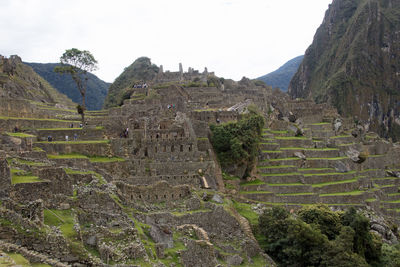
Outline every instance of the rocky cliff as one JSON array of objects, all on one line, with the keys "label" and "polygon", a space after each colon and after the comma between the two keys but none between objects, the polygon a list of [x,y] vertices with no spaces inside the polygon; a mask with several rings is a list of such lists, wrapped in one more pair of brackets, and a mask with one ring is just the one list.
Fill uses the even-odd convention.
[{"label": "rocky cliff", "polygon": [[334,105],[342,115],[355,116],[357,121],[386,137],[391,137],[398,141],[400,136],[400,79],[400,2],[391,0],[334,0],[327,11],[323,22],[315,34],[314,41],[307,50],[303,62],[289,85],[289,94],[294,98],[312,98],[318,102],[328,102]]}]

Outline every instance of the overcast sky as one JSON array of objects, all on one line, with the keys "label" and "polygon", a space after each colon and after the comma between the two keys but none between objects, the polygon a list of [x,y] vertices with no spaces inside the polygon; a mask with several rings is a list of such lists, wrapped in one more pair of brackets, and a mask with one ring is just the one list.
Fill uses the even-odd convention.
[{"label": "overcast sky", "polygon": [[273,71],[290,59],[303,54],[311,43],[316,30],[322,22],[325,12],[332,0],[111,0],[0,0],[0,54],[7,56],[15,54],[21,56],[24,61],[45,63],[58,61],[65,49],[76,48],[90,51],[99,62],[99,70],[94,73],[107,82],[111,82],[138,57],[145,56],[150,57],[153,63],[164,66],[164,70],[177,71],[180,61],[185,71],[190,66],[203,72],[204,67],[222,77],[238,80],[244,77],[255,78]]}]

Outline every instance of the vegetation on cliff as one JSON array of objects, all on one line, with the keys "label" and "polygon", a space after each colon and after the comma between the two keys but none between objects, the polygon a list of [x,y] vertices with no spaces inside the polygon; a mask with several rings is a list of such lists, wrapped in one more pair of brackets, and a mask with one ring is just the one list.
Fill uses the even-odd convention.
[{"label": "vegetation on cliff", "polygon": [[248,114],[244,114],[238,122],[230,122],[225,124],[211,125],[210,128],[212,133],[211,138],[211,142],[217,154],[218,159],[222,166],[225,170],[233,165],[238,166],[246,166],[245,177],[253,169],[256,158],[258,154],[258,145],[261,138],[262,131],[264,124],[264,120],[262,116],[251,109]]},{"label": "vegetation on cliff", "polygon": [[278,263],[283,266],[399,266],[400,260],[400,251],[398,246],[383,245],[381,237],[370,231],[370,221],[363,215],[352,208],[344,212],[337,212],[331,211],[327,206],[318,205],[303,208],[295,214],[291,214],[285,209],[281,207],[275,207],[271,209],[267,209],[259,218],[259,229],[260,233],[265,239],[263,246],[266,252]]},{"label": "vegetation on cliff", "polygon": [[146,57],[140,57],[133,62],[129,67],[125,68],[124,72],[118,77],[110,87],[106,98],[104,104],[104,108],[108,108],[119,105],[122,102],[125,91],[136,83],[143,83],[147,82],[151,80],[155,77],[159,70],[159,68],[154,64],[152,64],[150,59]]},{"label": "vegetation on cliff", "polygon": [[[80,94],[76,89],[76,85],[72,79],[69,75],[59,75],[52,70],[56,67],[61,65],[58,63],[25,63],[33,68],[33,70],[46,80],[49,84],[55,88],[61,93],[66,95],[70,98],[76,103],[82,103],[82,98]],[[108,88],[110,84],[101,80],[95,74],[88,73],[87,89],[85,102],[88,110],[100,110],[103,105],[105,97],[106,97]]]},{"label": "vegetation on cliff", "polygon": [[400,66],[400,37],[398,33],[400,29],[400,5],[399,1],[357,0],[337,0],[332,3],[325,16],[323,23],[317,31],[312,44],[307,50],[303,61],[289,86],[289,93],[296,98],[305,98],[310,97],[319,102],[328,102],[334,105],[343,116],[357,116],[360,121],[370,124],[372,130],[378,132],[383,136],[398,139],[400,133],[395,129],[396,119],[400,114],[398,103],[400,99],[400,85],[398,77]]},{"label": "vegetation on cliff", "polygon": [[292,59],[287,62],[278,69],[268,74],[262,76],[256,79],[262,81],[266,84],[274,88],[278,88],[285,92],[288,90],[289,84],[292,78],[297,71],[299,66],[303,60],[304,56],[303,55]]}]

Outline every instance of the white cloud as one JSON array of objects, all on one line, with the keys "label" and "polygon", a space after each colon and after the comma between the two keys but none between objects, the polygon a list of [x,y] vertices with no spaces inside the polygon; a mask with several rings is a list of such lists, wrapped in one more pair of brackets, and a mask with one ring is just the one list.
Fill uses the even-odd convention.
[{"label": "white cloud", "polygon": [[238,80],[243,76],[252,78],[260,76],[276,69],[286,61],[303,53],[310,43],[317,28],[322,21],[325,11],[332,0],[205,0],[201,1],[187,0],[116,0],[112,1],[102,0],[1,0],[0,5],[2,12],[0,19],[0,55],[19,54],[25,61],[38,62],[57,62],[61,54],[67,49],[74,47],[91,51],[99,62],[99,69],[96,74],[102,79],[111,82],[129,65],[139,56],[149,56],[156,65],[164,64],[164,69],[177,70],[179,61],[183,63],[185,69],[189,66],[202,70],[207,66],[210,71],[215,71],[217,75]]}]

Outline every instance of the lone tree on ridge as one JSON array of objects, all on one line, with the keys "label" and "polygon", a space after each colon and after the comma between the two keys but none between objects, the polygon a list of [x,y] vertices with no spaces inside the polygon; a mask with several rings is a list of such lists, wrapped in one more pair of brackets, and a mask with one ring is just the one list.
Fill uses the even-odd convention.
[{"label": "lone tree on ridge", "polygon": [[80,93],[82,97],[82,104],[77,106],[77,111],[82,117],[82,122],[84,125],[85,99],[86,91],[87,87],[88,73],[97,69],[97,62],[94,57],[90,52],[85,50],[81,51],[79,49],[73,48],[72,49],[66,50],[60,59],[61,66],[54,67],[54,71],[61,74],[70,74],[72,78],[75,82]]}]

